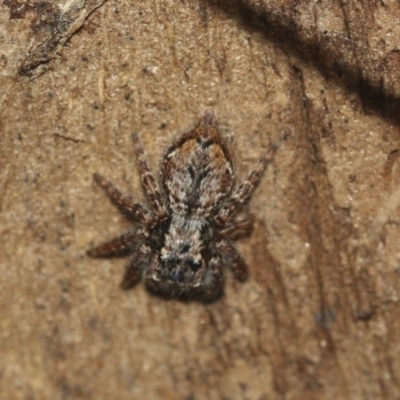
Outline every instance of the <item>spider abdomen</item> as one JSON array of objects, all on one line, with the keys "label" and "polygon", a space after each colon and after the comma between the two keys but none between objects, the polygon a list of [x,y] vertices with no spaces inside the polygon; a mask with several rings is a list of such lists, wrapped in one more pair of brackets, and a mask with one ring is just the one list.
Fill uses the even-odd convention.
[{"label": "spider abdomen", "polygon": [[194,218],[203,218],[216,212],[219,206],[228,196],[232,189],[235,180],[230,151],[220,135],[215,125],[214,114],[204,116],[202,124],[179,137],[167,150],[161,165],[162,181],[172,212]]}]

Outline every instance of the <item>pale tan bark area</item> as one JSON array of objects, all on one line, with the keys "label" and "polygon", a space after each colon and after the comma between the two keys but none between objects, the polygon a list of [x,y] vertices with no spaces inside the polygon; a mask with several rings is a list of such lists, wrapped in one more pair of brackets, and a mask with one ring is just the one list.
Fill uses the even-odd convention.
[{"label": "pale tan bark area", "polygon": [[[0,5],[2,43],[0,138],[0,398],[11,399],[393,399],[400,398],[400,274],[399,107],[400,81],[400,5],[394,1],[265,1],[261,2],[183,1],[108,1],[88,16],[102,2],[94,2],[78,17],[83,25],[79,31],[70,16],[68,29],[57,31],[48,54],[26,65],[27,44],[32,47],[38,31],[32,30],[32,9],[10,20],[10,5]],[[250,205],[257,220],[253,235],[237,245],[250,267],[251,278],[243,285],[228,279],[225,298],[211,305],[162,300],[147,293],[141,285],[126,293],[118,288],[127,260],[91,260],[84,255],[89,247],[124,232],[128,225],[92,180],[92,174],[98,171],[143,202],[129,134],[138,131],[155,170],[166,145],[178,132],[190,127],[206,107],[216,110],[222,131],[235,147],[239,178],[246,176],[269,141],[282,143]],[[74,32],[65,46],[60,45]]]}]

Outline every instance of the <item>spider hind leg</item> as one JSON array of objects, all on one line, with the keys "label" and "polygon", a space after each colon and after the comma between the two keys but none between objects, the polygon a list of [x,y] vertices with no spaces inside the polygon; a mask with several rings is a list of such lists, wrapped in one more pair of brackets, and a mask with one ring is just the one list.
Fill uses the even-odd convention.
[{"label": "spider hind leg", "polygon": [[156,181],[150,169],[144,148],[137,134],[133,132],[132,136],[132,140],[134,147],[134,151],[136,155],[137,161],[142,182],[142,186],[156,216],[159,221],[165,221],[168,217],[168,213],[164,202],[163,197],[160,192]]},{"label": "spider hind leg", "polygon": [[95,181],[106,193],[112,202],[124,216],[131,219],[135,221],[143,224],[148,227],[154,226],[154,218],[147,209],[140,204],[133,201],[131,197],[125,195],[116,188],[114,184],[107,180],[101,175],[96,172],[93,176]]},{"label": "spider hind leg", "polygon": [[227,223],[237,214],[243,204],[249,201],[260,180],[267,165],[272,159],[277,149],[277,145],[271,145],[260,159],[257,165],[244,182],[238,186],[224,206],[220,210],[216,217],[217,224],[223,225]]}]

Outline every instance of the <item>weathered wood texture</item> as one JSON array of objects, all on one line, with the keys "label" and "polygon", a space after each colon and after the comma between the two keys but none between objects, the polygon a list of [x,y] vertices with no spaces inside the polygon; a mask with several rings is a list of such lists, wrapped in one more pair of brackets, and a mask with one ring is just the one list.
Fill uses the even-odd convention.
[{"label": "weathered wood texture", "polygon": [[[102,2],[79,2],[62,27],[52,12],[58,8],[46,8],[47,17],[38,22],[35,7],[19,11],[23,4],[8,0],[0,3],[0,76],[0,244],[0,398],[11,399],[400,399],[400,224],[400,138],[399,134],[400,56],[400,7],[398,1],[194,1],[108,1],[89,15]],[[266,142],[282,142],[251,204],[257,220],[253,235],[238,246],[251,268],[251,278],[244,285],[228,280],[225,298],[214,304],[185,304],[149,296],[141,285],[128,293],[118,288],[126,260],[88,260],[84,251],[93,244],[123,232],[127,224],[92,182],[92,174],[98,171],[142,199],[129,133],[139,132],[155,169],[168,140],[192,124],[206,107],[216,109],[224,133],[233,140],[241,177],[255,164]]]}]

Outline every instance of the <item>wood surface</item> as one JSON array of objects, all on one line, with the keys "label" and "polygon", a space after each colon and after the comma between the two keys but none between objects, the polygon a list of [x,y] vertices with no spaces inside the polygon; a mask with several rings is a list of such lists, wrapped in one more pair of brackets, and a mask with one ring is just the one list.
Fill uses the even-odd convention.
[{"label": "wood surface", "polygon": [[[0,399],[260,399],[400,399],[400,133],[400,4],[396,1],[195,0],[89,1],[31,2],[4,0],[0,8]],[[269,141],[282,143],[250,205],[257,221],[252,235],[237,245],[250,268],[250,278],[244,285],[228,279],[225,298],[213,304],[185,303],[150,296],[141,285],[128,292],[118,288],[127,260],[90,260],[84,253],[89,247],[120,234],[129,226],[91,178],[97,171],[144,202],[129,135],[138,131],[155,172],[165,147],[176,135],[194,124],[203,109],[215,109],[223,133],[234,146],[239,179],[249,173]]]}]

